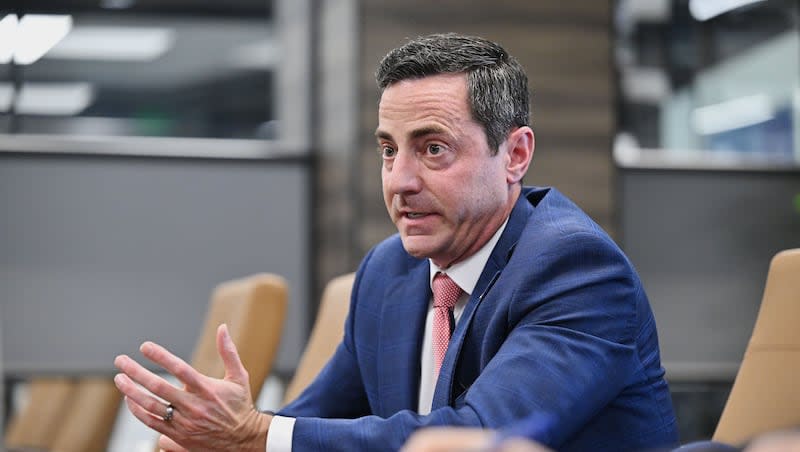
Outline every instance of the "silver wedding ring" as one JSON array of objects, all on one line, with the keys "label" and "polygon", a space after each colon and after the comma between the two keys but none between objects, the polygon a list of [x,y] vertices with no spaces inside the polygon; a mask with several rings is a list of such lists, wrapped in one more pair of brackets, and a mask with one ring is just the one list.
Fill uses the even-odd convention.
[{"label": "silver wedding ring", "polygon": [[173,418],[175,409],[173,405],[169,403],[166,407],[166,412],[162,419],[167,422],[171,420]]}]

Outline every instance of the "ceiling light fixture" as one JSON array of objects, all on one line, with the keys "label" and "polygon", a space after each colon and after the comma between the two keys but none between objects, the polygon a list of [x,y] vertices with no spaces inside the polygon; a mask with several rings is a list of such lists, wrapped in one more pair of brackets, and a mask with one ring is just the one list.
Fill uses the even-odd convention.
[{"label": "ceiling light fixture", "polygon": [[71,33],[48,53],[46,58],[85,60],[120,61],[153,61],[164,55],[175,43],[175,32],[171,29],[152,27],[119,27],[97,26],[76,26]]},{"label": "ceiling light fixture", "polygon": [[14,44],[14,62],[21,65],[30,65],[37,61],[63,39],[71,30],[73,21],[70,15],[48,15],[26,14],[18,22],[15,35],[13,40]]},{"label": "ceiling light fixture", "polygon": [[724,132],[769,121],[775,117],[775,110],[769,97],[765,94],[756,94],[726,101],[720,103],[697,108],[692,113],[692,122],[695,130],[698,134],[707,135]]},{"label": "ceiling light fixture", "polygon": [[732,10],[751,4],[760,2],[765,0],[690,0],[689,5],[690,12],[695,19],[699,21],[705,21]]},{"label": "ceiling light fixture", "polygon": [[16,41],[16,34],[18,26],[18,17],[14,14],[10,14],[0,19],[0,64],[6,64],[10,63],[14,55],[14,44]]},{"label": "ceiling light fixture", "polygon": [[[74,83],[26,83],[22,85],[15,100],[15,110],[18,114],[35,115],[77,115],[86,109],[94,100],[95,92],[93,85],[86,82],[76,82]],[[4,108],[3,102],[8,101],[10,107],[13,87],[10,83],[0,83],[0,109]]]}]

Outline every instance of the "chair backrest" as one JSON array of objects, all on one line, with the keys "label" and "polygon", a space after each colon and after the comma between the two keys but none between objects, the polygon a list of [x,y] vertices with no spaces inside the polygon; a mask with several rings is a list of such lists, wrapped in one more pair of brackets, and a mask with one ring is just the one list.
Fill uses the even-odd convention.
[{"label": "chair backrest", "polygon": [[75,382],[76,388],[72,402],[61,424],[57,430],[51,450],[59,452],[102,452],[106,451],[122,398],[111,377],[82,377]]},{"label": "chair backrest", "polygon": [[9,419],[9,423],[5,433],[5,448],[19,448],[52,449],[59,428],[75,398],[76,388],[76,383],[70,379],[62,378],[39,377],[33,379],[29,382],[27,403]]},{"label": "chair backrest", "polygon": [[295,373],[286,390],[283,401],[284,405],[293,400],[311,383],[333,354],[336,348],[343,338],[344,324],[349,307],[349,301],[355,274],[351,273],[333,279],[327,284],[324,290],[315,322]]},{"label": "chair backrest", "polygon": [[224,367],[216,347],[216,332],[219,325],[226,322],[230,334],[238,350],[241,359],[250,376],[250,385],[253,397],[257,399],[266,378],[269,373],[278,349],[287,307],[287,284],[283,278],[272,274],[257,274],[244,278],[225,282],[217,286],[213,292],[204,326],[194,351],[191,363],[201,373],[218,378],[224,377]]},{"label": "chair backrest", "polygon": [[771,261],[762,301],[752,334],[733,386],[718,424],[713,439],[731,444],[740,444],[759,434],[780,429],[800,426],[800,330],[800,248],[779,252]]}]

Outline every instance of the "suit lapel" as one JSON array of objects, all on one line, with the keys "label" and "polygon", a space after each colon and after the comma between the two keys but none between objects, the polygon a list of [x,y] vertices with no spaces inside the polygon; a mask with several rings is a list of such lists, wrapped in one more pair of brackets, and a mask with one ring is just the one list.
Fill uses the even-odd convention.
[{"label": "suit lapel", "polygon": [[431,295],[429,280],[429,265],[427,260],[423,260],[410,268],[407,277],[398,278],[389,285],[383,299],[377,359],[379,394],[378,399],[379,407],[377,415],[388,416],[401,410],[408,409],[416,411],[420,379],[420,355],[425,326],[425,320]]},{"label": "suit lapel", "polygon": [[[526,199],[524,191],[517,201],[509,217],[506,227],[492,252],[470,297],[454,332],[445,355],[437,382],[432,403],[432,410],[446,406],[451,404],[452,389],[457,362],[461,355],[463,343],[474,315],[479,306],[500,276],[508,261],[533,209],[533,205]],[[472,332],[472,334],[481,334],[484,332]]]}]

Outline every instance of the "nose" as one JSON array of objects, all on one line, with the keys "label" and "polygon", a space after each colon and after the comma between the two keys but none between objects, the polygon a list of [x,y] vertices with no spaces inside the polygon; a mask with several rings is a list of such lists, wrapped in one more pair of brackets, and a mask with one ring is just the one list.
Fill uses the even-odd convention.
[{"label": "nose", "polygon": [[398,151],[389,169],[384,168],[384,183],[391,193],[401,195],[418,193],[422,188],[422,182],[420,176],[420,163],[413,153],[409,152]]}]

